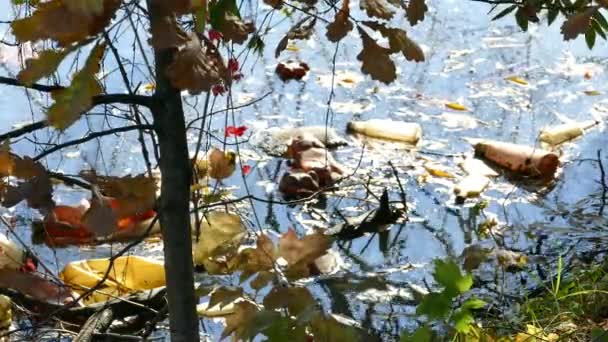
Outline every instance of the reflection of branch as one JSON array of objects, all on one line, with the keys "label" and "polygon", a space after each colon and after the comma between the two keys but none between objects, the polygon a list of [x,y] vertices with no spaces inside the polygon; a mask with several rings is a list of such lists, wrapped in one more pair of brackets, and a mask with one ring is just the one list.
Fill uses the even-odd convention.
[{"label": "reflection of branch", "polygon": [[600,174],[601,178],[600,180],[602,187],[601,207],[600,207],[599,211],[599,215],[602,216],[603,214],[604,209],[606,205],[606,200],[608,189],[608,187],[606,183],[606,176],[604,167],[601,158],[601,149],[597,151],[597,156],[600,169]]},{"label": "reflection of branch", "polygon": [[[140,105],[149,107],[151,102],[151,97],[142,95],[130,94],[104,94],[100,95],[97,95],[92,98],[94,105],[118,103],[125,104]],[[35,83],[30,85],[25,85],[20,82],[17,79],[8,77],[0,76],[0,84],[3,84],[15,86],[19,86],[43,92],[50,92],[58,90],[66,89],[65,87],[56,85],[44,85]]]},{"label": "reflection of branch", "polygon": [[36,161],[50,154],[60,150],[67,147],[80,144],[91,140],[100,137],[121,132],[134,130],[153,129],[152,125],[134,125],[130,126],[120,127],[99,132],[95,132],[88,135],[82,138],[69,141],[55,146],[44,151],[32,159]]}]

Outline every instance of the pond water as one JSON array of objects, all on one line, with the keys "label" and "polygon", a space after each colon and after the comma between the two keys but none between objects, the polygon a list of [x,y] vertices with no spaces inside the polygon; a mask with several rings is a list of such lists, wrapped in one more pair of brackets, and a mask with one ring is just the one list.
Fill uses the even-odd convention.
[{"label": "pond water", "polygon": [[[391,200],[398,201],[400,192],[388,161],[394,164],[407,196],[409,222],[397,222],[387,233],[369,235],[333,248],[337,261],[337,271],[306,283],[327,310],[352,317],[391,340],[404,329],[415,327],[414,306],[407,284],[423,285],[429,280],[433,258],[458,257],[471,243],[517,251],[529,255],[529,271],[506,275],[506,281],[479,290],[490,297],[499,285],[518,294],[523,278],[527,287],[534,287],[536,279],[554,271],[555,257],[598,248],[608,226],[607,216],[598,216],[601,193],[596,150],[604,149],[604,156],[608,155],[605,124],[608,113],[606,60],[607,46],[602,40],[589,52],[582,38],[565,43],[559,33],[560,21],[548,28],[544,17],[541,25],[531,25],[529,32],[521,32],[511,16],[491,23],[488,5],[472,1],[445,0],[429,2],[430,11],[423,23],[412,28],[399,16],[390,22],[391,26],[406,28],[409,36],[421,45],[427,61],[416,64],[394,54],[399,78],[391,85],[381,84],[360,73],[356,57],[362,46],[354,31],[337,46],[325,40],[325,27],[319,23],[311,40],[293,42],[294,48],[284,51],[278,60],[292,59],[308,63],[312,69],[302,81],[281,82],[275,74],[274,48],[285,32],[302,17],[296,12],[289,16],[277,12],[268,18],[271,28],[264,38],[267,46],[261,57],[251,53],[243,61],[244,79],[233,88],[234,106],[262,99],[244,108],[212,116],[210,131],[222,138],[224,125],[247,125],[250,139],[239,146],[240,160],[253,168],[244,181],[238,172],[221,185],[238,197],[248,193],[273,201],[282,200],[276,184],[287,166],[284,159],[267,156],[254,142],[270,127],[321,125],[329,122],[350,144],[334,151],[335,158],[355,173],[340,184],[340,190],[305,204],[291,205],[254,201],[238,207],[253,232],[262,229],[277,237],[291,227],[300,235],[341,222],[337,213],[351,217],[376,207],[383,188],[389,189]],[[452,192],[454,180],[430,177],[422,182],[425,161],[435,161],[459,176],[463,174],[456,166],[462,155],[472,155],[472,147],[464,138],[485,138],[534,145],[541,127],[579,120],[600,120],[585,136],[560,148],[562,164],[554,185],[541,189],[528,182],[501,177],[493,181],[480,198],[488,202],[484,217],[472,217],[471,210],[478,199],[456,206]],[[117,175],[144,171],[135,133],[92,141],[46,159],[47,167],[73,175],[86,166],[94,166],[99,172]],[[418,122],[423,128],[423,138],[416,151],[397,144],[364,143],[344,133],[347,121],[380,118]],[[42,109],[51,100],[31,91],[28,98],[22,89],[0,87],[3,118],[2,131],[9,131],[14,124],[43,118]],[[47,130],[30,137],[39,143],[34,149],[30,141],[20,140],[15,149],[19,154],[33,155],[45,149],[44,143],[72,140],[87,132],[124,124],[120,119],[91,115],[61,135]],[[117,244],[88,248],[51,249],[35,246],[45,263],[58,271],[70,260],[107,256],[121,247]],[[134,56],[136,63],[124,64],[135,73],[133,84],[148,83],[142,57],[134,48],[127,24],[119,25],[125,42],[117,47],[125,60]],[[104,67],[108,92],[125,92],[113,58],[107,57]],[[74,205],[90,194],[62,186],[55,194],[57,202]],[[39,215],[20,206],[14,210],[23,226],[17,232],[28,242],[30,220]],[[477,224],[491,217],[497,219],[496,240],[478,234]],[[188,119],[194,119],[203,109],[204,98],[186,95]],[[486,280],[503,278],[499,265],[488,263],[475,274]],[[10,75],[18,70],[16,50],[7,48],[3,55],[4,69]],[[132,252],[162,258],[162,245],[143,245]],[[268,11],[243,2],[243,13],[256,13],[258,26]],[[205,324],[206,335],[216,337],[221,333],[222,324]],[[455,111],[444,107],[449,101],[465,105],[468,111]],[[217,97],[212,110],[225,109],[227,97]],[[222,277],[213,281],[237,286],[237,277]],[[515,74],[528,82],[525,86],[504,79]],[[353,17],[362,17],[356,2],[351,8]],[[193,151],[198,132],[191,129],[190,135]],[[209,145],[221,147],[223,142],[211,139]],[[598,97],[585,94],[589,90],[599,91]],[[334,53],[336,78],[332,88]],[[330,110],[327,103],[333,88]],[[211,281],[202,274],[199,281]]]}]

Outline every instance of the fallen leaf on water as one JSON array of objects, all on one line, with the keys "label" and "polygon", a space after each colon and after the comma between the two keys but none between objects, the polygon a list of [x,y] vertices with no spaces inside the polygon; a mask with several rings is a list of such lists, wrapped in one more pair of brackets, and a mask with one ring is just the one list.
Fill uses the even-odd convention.
[{"label": "fallen leaf on water", "polygon": [[516,76],[509,76],[504,79],[512,82],[515,83],[522,85],[528,85],[528,82],[524,79],[520,77]]},{"label": "fallen leaf on water", "polygon": [[461,104],[453,102],[450,102],[445,104],[446,107],[453,110],[463,111],[467,111],[468,109],[468,108]]},{"label": "fallen leaf on water", "polygon": [[424,167],[429,173],[430,174],[436,177],[447,178],[454,178],[454,176],[446,170],[446,168],[441,165],[434,163],[426,163],[425,162]]},{"label": "fallen leaf on water", "polygon": [[583,92],[585,93],[585,94],[589,96],[598,96],[602,94],[598,91],[594,90],[587,90]]}]

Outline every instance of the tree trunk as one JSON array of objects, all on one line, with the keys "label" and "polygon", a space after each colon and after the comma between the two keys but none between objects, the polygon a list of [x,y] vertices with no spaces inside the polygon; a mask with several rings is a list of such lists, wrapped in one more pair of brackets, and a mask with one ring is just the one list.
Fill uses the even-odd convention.
[{"label": "tree trunk", "polygon": [[[156,90],[151,108],[160,151],[161,191],[159,207],[159,220],[163,236],[167,291],[171,336],[171,341],[199,341],[198,320],[196,313],[196,300],[194,290],[194,283],[189,206],[190,181],[191,173],[187,146],[185,122],[180,91],[172,87],[164,72],[173,59],[174,49],[154,50],[155,58]],[[154,18],[162,15],[155,6],[158,0],[147,0],[148,8],[151,23],[162,22]]]}]

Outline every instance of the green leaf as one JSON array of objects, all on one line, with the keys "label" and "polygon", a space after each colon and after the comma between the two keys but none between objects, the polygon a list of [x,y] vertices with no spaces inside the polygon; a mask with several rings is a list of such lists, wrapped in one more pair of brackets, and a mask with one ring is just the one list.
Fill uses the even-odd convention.
[{"label": "green leaf", "polygon": [[219,31],[222,31],[224,25],[226,14],[232,14],[241,19],[237,4],[235,0],[219,0],[210,10],[210,23],[213,28]]},{"label": "green leaf", "polygon": [[593,18],[591,22],[592,28],[598,34],[605,40],[607,39],[607,37],[604,31],[598,22],[594,19]]},{"label": "green leaf", "polygon": [[263,52],[265,47],[265,44],[261,37],[256,33],[254,33],[248,43],[247,47],[260,55],[262,55]]},{"label": "green leaf", "polygon": [[410,335],[406,331],[401,335],[400,342],[431,342],[433,335],[432,330],[428,326],[424,325],[416,329],[414,333]]},{"label": "green leaf", "polygon": [[441,319],[447,317],[450,311],[451,307],[451,302],[453,297],[446,294],[442,292],[443,293],[431,293],[425,296],[417,307],[415,312],[418,314],[422,314],[427,315],[431,319]]},{"label": "green leaf", "polygon": [[555,8],[550,8],[548,11],[547,19],[548,21],[548,25],[550,25],[554,22],[557,17],[559,13],[559,9],[554,7]]},{"label": "green leaf", "polygon": [[487,303],[484,301],[477,298],[471,298],[467,300],[461,305],[461,309],[466,310],[471,310],[480,309],[484,307]]},{"label": "green leaf", "polygon": [[523,8],[519,8],[516,13],[515,16],[517,23],[519,26],[523,31],[527,31],[528,27],[528,18]]},{"label": "green leaf", "polygon": [[507,15],[513,11],[517,8],[517,5],[512,5],[504,9],[491,19],[493,21],[500,19]]},{"label": "green leaf", "polygon": [[592,14],[592,16],[599,24],[605,31],[608,31],[608,22],[604,16],[603,16],[599,10]]},{"label": "green leaf", "polygon": [[473,283],[472,276],[469,274],[462,275],[458,266],[453,260],[444,261],[439,259],[435,261],[435,268],[433,274],[435,281],[446,288],[450,292],[455,292],[461,294],[469,290]]},{"label": "green leaf", "polygon": [[454,314],[452,318],[454,322],[454,326],[455,330],[461,333],[468,333],[471,328],[471,324],[474,323],[474,319],[469,310],[460,310]]},{"label": "green leaf", "polygon": [[590,48],[588,49],[592,49],[595,44],[596,37],[596,33],[592,26],[586,31],[585,35],[585,38],[587,45]]},{"label": "green leaf", "polygon": [[608,331],[604,330],[604,329],[596,327],[591,330],[591,340],[594,342],[608,342]]}]

